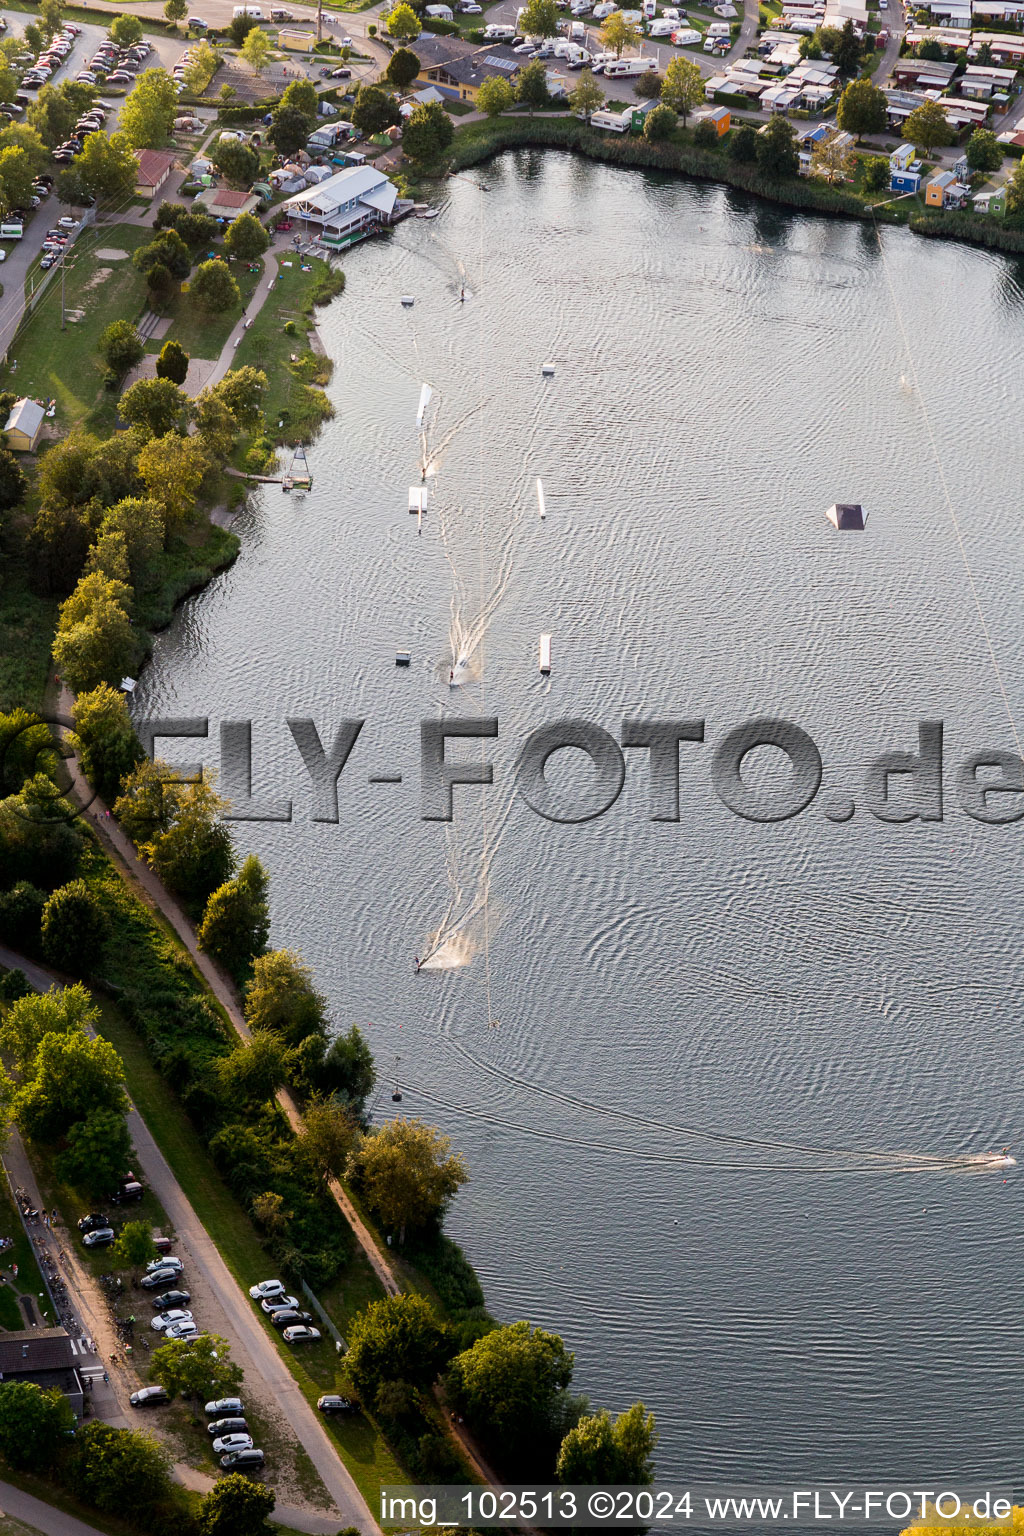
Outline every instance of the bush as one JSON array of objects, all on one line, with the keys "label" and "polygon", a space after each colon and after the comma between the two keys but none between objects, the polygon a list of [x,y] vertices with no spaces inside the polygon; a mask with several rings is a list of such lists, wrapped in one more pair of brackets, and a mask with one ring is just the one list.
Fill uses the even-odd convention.
[{"label": "bush", "polygon": [[41,946],[44,957],[60,968],[76,974],[85,974],[93,968],[108,932],[108,924],[99,903],[84,881],[78,879],[55,890],[43,908],[41,922]]},{"label": "bush", "polygon": [[26,880],[18,882],[11,890],[0,893],[0,938],[16,950],[31,955],[39,953],[42,915],[47,898],[46,893]]},{"label": "bush", "polygon": [[694,127],[694,143],[699,147],[706,150],[715,150],[719,143],[719,134],[714,124],[707,119],[703,119]]}]

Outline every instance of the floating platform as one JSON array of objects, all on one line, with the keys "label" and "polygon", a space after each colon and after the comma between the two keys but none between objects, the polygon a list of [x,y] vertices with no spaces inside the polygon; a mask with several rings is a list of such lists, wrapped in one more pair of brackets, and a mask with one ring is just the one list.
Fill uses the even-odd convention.
[{"label": "floating platform", "polygon": [[543,363],[541,371],[543,377],[553,377],[555,374],[555,366],[551,363]]},{"label": "floating platform", "polygon": [[549,675],[551,671],[551,634],[541,634],[539,638],[539,669],[541,674]]},{"label": "floating platform", "polygon": [[420,516],[427,511],[428,501],[428,492],[426,486],[413,486],[409,488],[408,507],[409,513]]},{"label": "floating platform", "polygon": [[415,300],[413,296],[409,295],[403,295],[400,300],[402,307],[409,308],[414,307]]},{"label": "floating platform", "polygon": [[410,667],[412,657],[410,651],[400,650],[396,652],[395,662],[396,666],[403,667]]}]

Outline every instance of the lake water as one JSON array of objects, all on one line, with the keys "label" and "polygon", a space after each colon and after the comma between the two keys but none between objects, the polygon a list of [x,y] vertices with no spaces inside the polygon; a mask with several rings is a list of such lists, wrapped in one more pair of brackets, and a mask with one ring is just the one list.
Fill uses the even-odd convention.
[{"label": "lake water", "polygon": [[[161,635],[136,697],[142,713],[253,720],[254,790],[294,800],[291,824],[238,824],[237,841],[273,871],[273,942],[303,951],[340,1024],[365,1027],[382,1072],[377,1115],[389,1114],[395,1072],[409,1112],[448,1131],[473,1171],[448,1223],[478,1268],[493,1312],[555,1328],[576,1352],[576,1386],[616,1410],[640,1396],[658,1415],[660,1476],[704,1480],[1005,1478],[1017,1468],[1023,1428],[1020,1177],[923,1162],[996,1149],[1020,1135],[1022,828],[978,826],[956,807],[955,766],[975,747],[1012,748],[1022,701],[1020,358],[1024,350],[1022,271],[1002,256],[841,222],[792,215],[727,192],[541,153],[517,153],[450,181],[442,216],[350,253],[347,293],[322,315],[336,415],[310,453],[314,491],[289,497],[270,487],[241,519],[242,557]],[[625,789],[613,810],[581,825],[544,821],[513,791],[516,756],[529,732],[574,716],[618,734],[631,716],[705,718],[706,742],[681,745],[679,823],[649,821],[647,753],[629,750]],[[756,715],[784,716],[811,734],[825,760],[823,789],[802,816],[767,826],[733,816],[711,788],[710,756],[728,730]],[[824,811],[859,795],[869,758],[916,745],[918,720],[945,722],[947,819],[893,827],[863,812],[837,824]],[[451,758],[495,763],[494,788],[457,788],[452,824],[419,819],[419,721],[445,714],[498,716],[499,740],[450,745]],[[312,822],[308,782],[284,722],[311,715],[326,742],[345,716],[367,722],[341,780],[338,825]],[[414,422],[422,381],[435,389],[426,417],[431,503],[421,536],[406,506],[423,447]],[[864,503],[867,532],[837,535],[823,515],[834,500]],[[548,770],[567,794],[587,787],[586,758],[568,750]],[[779,790],[778,754],[766,747],[748,758],[749,777]],[[540,633],[552,634],[552,676],[537,672]],[[169,761],[194,760],[196,743],[165,743]]]}]

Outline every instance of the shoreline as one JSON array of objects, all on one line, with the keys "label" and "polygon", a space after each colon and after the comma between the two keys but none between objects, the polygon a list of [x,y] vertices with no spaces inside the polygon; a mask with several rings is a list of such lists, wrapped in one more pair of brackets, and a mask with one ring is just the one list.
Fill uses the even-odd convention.
[{"label": "shoreline", "polygon": [[458,129],[449,157],[450,175],[509,151],[524,148],[559,149],[600,162],[728,186],[775,206],[906,229],[924,238],[946,239],[1012,254],[1024,254],[1024,228],[1007,227],[1003,221],[964,212],[942,214],[918,213],[907,216],[891,205],[871,205],[855,194],[802,177],[780,182],[767,181],[750,164],[731,160],[723,153],[689,144],[654,145],[641,138],[611,138],[587,126],[582,120],[561,115],[531,118],[497,118]]}]

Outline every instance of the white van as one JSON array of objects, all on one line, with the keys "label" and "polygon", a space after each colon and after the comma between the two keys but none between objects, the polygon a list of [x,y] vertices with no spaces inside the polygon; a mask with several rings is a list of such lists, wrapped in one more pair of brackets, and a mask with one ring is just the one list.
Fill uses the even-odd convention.
[{"label": "white van", "polygon": [[569,36],[572,41],[582,43],[586,42],[587,32],[585,24],[577,20],[570,22],[569,31]]},{"label": "white van", "polygon": [[259,6],[251,5],[240,5],[233,8],[233,18],[236,19],[247,16],[257,21],[263,21],[263,15],[262,10]]},{"label": "white van", "polygon": [[655,19],[657,11],[656,0],[643,0],[642,6],[642,10],[644,18],[651,21]]},{"label": "white van", "polygon": [[516,35],[515,29],[511,26],[496,24],[488,24],[484,30],[484,41],[511,41]]},{"label": "white van", "polygon": [[636,77],[645,73],[653,73],[658,71],[658,61],[654,56],[642,57],[621,58],[605,64],[604,73],[607,78],[618,77]]}]

